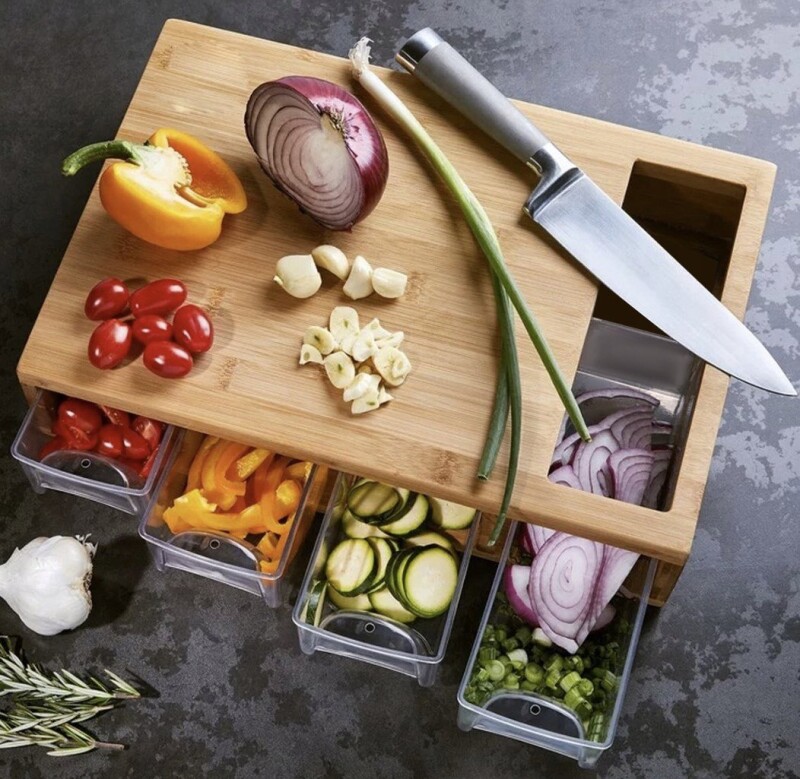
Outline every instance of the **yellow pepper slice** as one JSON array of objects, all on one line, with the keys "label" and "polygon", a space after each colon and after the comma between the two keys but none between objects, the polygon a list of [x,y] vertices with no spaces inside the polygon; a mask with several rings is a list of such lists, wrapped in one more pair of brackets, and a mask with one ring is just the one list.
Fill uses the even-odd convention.
[{"label": "yellow pepper slice", "polygon": [[156,131],[146,144],[117,140],[88,145],[68,156],[61,165],[64,175],[72,176],[88,163],[112,158],[117,159],[103,171],[100,179],[99,192],[102,204],[111,217],[126,229],[143,240],[165,248],[177,250],[196,250],[208,246],[219,237],[223,218],[226,213],[239,213],[247,207],[246,195],[238,177],[222,158],[192,135],[173,129],[163,128]]},{"label": "yellow pepper slice", "polygon": [[203,464],[212,448],[219,442],[219,438],[211,436],[206,436],[199,448],[189,468],[185,492],[201,487],[201,476]]},{"label": "yellow pepper slice", "polygon": [[256,470],[260,466],[270,458],[272,457],[272,452],[266,449],[260,448],[256,448],[237,460],[234,464],[234,470],[237,478],[243,481],[249,478]]},{"label": "yellow pepper slice", "polygon": [[285,477],[287,478],[294,479],[302,483],[306,482],[313,467],[312,462],[299,461],[290,465],[286,470]]}]

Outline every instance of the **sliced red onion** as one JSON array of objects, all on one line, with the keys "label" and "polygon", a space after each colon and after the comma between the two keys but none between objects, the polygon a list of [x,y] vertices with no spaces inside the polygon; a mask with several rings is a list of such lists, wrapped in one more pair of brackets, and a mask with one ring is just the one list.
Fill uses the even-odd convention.
[{"label": "sliced red onion", "polygon": [[616,614],[616,608],[610,603],[608,603],[598,617],[594,625],[589,632],[595,632],[601,630],[612,622]]},{"label": "sliced red onion", "polygon": [[529,591],[531,603],[540,627],[555,644],[573,654],[597,623],[613,596],[617,592],[638,558],[638,554],[558,532],[543,545],[531,564]]},{"label": "sliced red onion", "polygon": [[604,545],[596,542],[557,532],[548,539],[534,559],[530,571],[529,593],[533,610],[539,621],[539,626],[554,643],[571,653],[575,653],[586,636],[581,637],[588,616],[591,611],[596,584],[601,574],[604,556]]},{"label": "sliced red onion", "polygon": [[531,556],[535,553],[532,544],[532,533],[531,531],[533,526],[527,523],[523,523],[519,530],[518,540],[520,545],[525,552]]},{"label": "sliced red onion", "polygon": [[618,500],[640,506],[644,494],[650,480],[654,459],[653,453],[644,449],[619,449],[608,457],[607,465],[613,480],[613,496]]},{"label": "sliced red onion", "polygon": [[531,525],[532,546],[534,550],[534,553],[538,553],[542,547],[550,537],[556,533],[555,530],[536,525]]},{"label": "sliced red onion", "polygon": [[522,565],[507,565],[504,574],[504,589],[510,604],[515,613],[526,622],[533,627],[538,625],[537,617],[532,605],[529,592],[530,572],[530,567]]},{"label": "sliced red onion", "polygon": [[672,457],[672,449],[660,449],[653,452],[654,461],[651,469],[649,481],[644,491],[640,504],[646,507],[655,509],[659,508],[661,493],[665,485]]},{"label": "sliced red onion", "polygon": [[648,393],[628,387],[594,390],[577,395],[576,400],[588,422],[592,424],[598,423],[610,414],[620,410],[639,406],[655,408],[659,405],[659,401]]},{"label": "sliced red onion", "polygon": [[649,408],[642,410],[635,408],[615,420],[611,426],[611,432],[619,443],[621,448],[649,449],[653,430],[653,411]]},{"label": "sliced red onion", "polygon": [[338,85],[321,79],[299,76],[288,76],[259,85],[250,96],[245,115],[246,133],[263,169],[278,189],[294,200],[300,208],[324,227],[334,230],[348,230],[372,211],[382,195],[388,175],[388,156],[383,137],[365,108],[356,97]]},{"label": "sliced red onion", "polygon": [[[577,476],[583,490],[602,495],[609,496],[609,488],[607,462],[609,455],[619,449],[619,443],[608,429],[594,433],[591,442],[581,442],[576,451],[573,464],[573,468]],[[599,475],[602,471],[606,475],[601,479]]]},{"label": "sliced red onion", "polygon": [[548,478],[552,483],[561,484],[578,489],[582,489],[581,483],[572,466],[568,465],[564,465],[548,474]]}]

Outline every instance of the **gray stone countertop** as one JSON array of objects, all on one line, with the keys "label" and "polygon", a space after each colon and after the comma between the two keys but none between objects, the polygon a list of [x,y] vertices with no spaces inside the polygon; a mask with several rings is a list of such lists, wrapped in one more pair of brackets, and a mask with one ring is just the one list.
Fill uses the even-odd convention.
[{"label": "gray stone countertop", "polygon": [[[301,655],[288,606],[269,612],[251,595],[179,572],[157,573],[131,517],[58,493],[35,496],[8,451],[25,409],[14,367],[87,197],[94,175],[63,182],[56,171],[64,154],[91,140],[113,137],[165,18],[178,17],[341,55],[363,33],[374,38],[376,62],[387,64],[407,36],[424,25],[436,28],[510,96],[771,160],[779,165],[775,190],[747,319],[796,381],[800,378],[800,277],[798,273],[800,197],[800,4],[786,0],[652,0],[539,0],[376,2],[204,2],[200,0],[43,3],[20,0],[0,5],[0,154],[4,205],[0,211],[2,405],[0,477],[0,558],[36,535],[90,533],[101,546],[93,589],[96,606],[87,624],[73,633],[45,639],[25,630],[6,606],[0,603],[0,632],[22,635],[28,655],[46,664],[83,669],[109,667],[138,677],[158,693],[95,721],[97,736],[123,741],[130,749],[55,760],[34,749],[0,752],[0,774],[11,777],[189,776],[358,777],[489,777],[586,775],[570,760],[483,732],[461,733],[456,726],[456,691],[492,577],[492,564],[473,561],[439,684],[425,691],[408,678],[338,657]],[[800,413],[796,404],[732,382],[692,556],[667,608],[649,613],[615,745],[599,765],[600,776],[625,777],[797,777],[800,770],[800,597],[799,578]],[[291,576],[296,589],[302,562]]]}]

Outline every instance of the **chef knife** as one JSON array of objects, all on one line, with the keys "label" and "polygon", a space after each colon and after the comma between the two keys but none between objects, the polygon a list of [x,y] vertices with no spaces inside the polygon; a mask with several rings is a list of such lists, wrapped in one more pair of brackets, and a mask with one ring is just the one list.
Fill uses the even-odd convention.
[{"label": "chef knife", "polygon": [[558,149],[512,103],[433,30],[427,27],[410,38],[396,55],[398,62],[541,176],[523,210],[599,280],[659,328],[708,363],[748,383],[779,394],[796,395],[796,390],[768,351],[739,320]]}]

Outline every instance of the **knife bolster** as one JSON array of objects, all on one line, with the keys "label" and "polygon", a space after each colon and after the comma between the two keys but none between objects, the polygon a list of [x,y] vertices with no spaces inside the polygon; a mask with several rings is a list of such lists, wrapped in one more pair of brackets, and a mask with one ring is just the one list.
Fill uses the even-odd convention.
[{"label": "knife bolster", "polygon": [[533,218],[535,213],[573,181],[584,174],[553,144],[549,142],[529,158],[528,165],[539,174],[540,179],[524,206],[524,211]]}]

